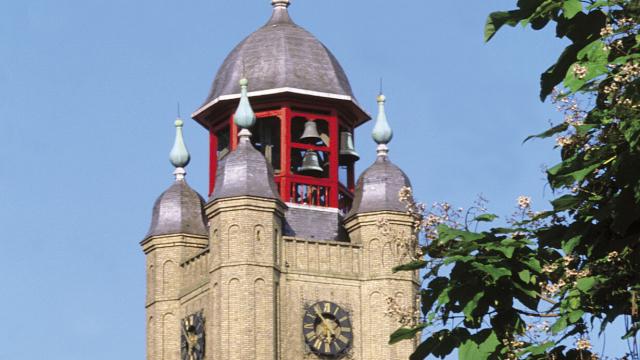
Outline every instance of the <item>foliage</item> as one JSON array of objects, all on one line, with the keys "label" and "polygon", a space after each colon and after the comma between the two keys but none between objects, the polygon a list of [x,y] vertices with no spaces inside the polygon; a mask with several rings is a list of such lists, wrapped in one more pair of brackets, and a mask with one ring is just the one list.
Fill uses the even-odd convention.
[{"label": "foliage", "polygon": [[[504,26],[524,25],[537,31],[554,24],[556,36],[571,41],[556,62],[541,75],[541,100],[551,95],[565,117],[563,122],[532,138],[555,137],[562,161],[547,170],[548,182],[556,196],[547,212],[533,213],[527,198],[520,198],[518,216],[511,219],[509,228],[489,227],[497,218],[477,206],[465,213],[443,206],[427,211],[415,211],[416,204],[409,205],[426,240],[421,250],[426,254],[424,261],[417,261],[396,270],[422,268],[427,283],[421,294],[423,321],[412,329],[405,328],[393,335],[392,342],[413,336],[423,330],[426,336],[411,359],[422,359],[428,356],[444,357],[457,348],[460,359],[594,359],[587,335],[592,331],[605,331],[613,321],[624,317],[628,325],[623,338],[635,339],[640,326],[640,176],[640,36],[640,0],[517,0],[517,9],[489,14],[484,39],[489,40]],[[478,222],[490,229],[477,232]]]}]

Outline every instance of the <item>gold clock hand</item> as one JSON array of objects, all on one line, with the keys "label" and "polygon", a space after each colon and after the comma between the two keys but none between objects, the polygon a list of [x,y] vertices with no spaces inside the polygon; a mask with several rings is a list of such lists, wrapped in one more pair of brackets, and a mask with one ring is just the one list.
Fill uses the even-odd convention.
[{"label": "gold clock hand", "polygon": [[332,330],[328,324],[327,320],[326,320],[318,309],[314,307],[314,309],[315,313],[319,316],[322,322],[325,329],[329,331],[330,334],[334,337],[336,336],[334,331]]}]

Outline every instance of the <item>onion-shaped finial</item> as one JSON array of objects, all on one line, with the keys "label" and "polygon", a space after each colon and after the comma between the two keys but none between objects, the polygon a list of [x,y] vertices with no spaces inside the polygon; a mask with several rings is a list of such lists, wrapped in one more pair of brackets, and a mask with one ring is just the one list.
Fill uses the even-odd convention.
[{"label": "onion-shaped finial", "polygon": [[170,153],[170,161],[176,169],[175,173],[177,179],[183,179],[185,173],[184,168],[189,164],[190,160],[190,155],[188,151],[184,142],[182,128],[184,123],[179,117],[175,122],[176,131],[176,135],[174,143]]},{"label": "onion-shaped finial", "polygon": [[256,116],[251,107],[248,96],[248,81],[246,78],[242,78],[239,82],[241,89],[241,96],[239,104],[237,109],[234,115],[234,121],[236,125],[244,129],[247,129],[253,127],[256,121]]},{"label": "onion-shaped finial", "polygon": [[282,7],[286,8],[291,5],[289,4],[291,3],[290,0],[272,0],[271,3],[272,4],[274,8]]},{"label": "onion-shaped finial", "polygon": [[372,132],[372,136],[375,142],[379,145],[385,145],[389,143],[393,137],[393,132],[388,122],[385,110],[385,104],[386,98],[382,93],[377,97],[378,107],[378,114],[376,122]]}]

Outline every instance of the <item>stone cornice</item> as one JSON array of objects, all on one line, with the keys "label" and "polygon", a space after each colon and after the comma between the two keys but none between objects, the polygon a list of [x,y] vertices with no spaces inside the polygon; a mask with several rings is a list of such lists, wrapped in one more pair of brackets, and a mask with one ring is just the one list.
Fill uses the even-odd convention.
[{"label": "stone cornice", "polygon": [[407,213],[403,213],[392,211],[381,211],[379,212],[374,212],[361,214],[357,214],[345,220],[344,224],[347,231],[351,232],[363,226],[377,225],[378,221],[382,218],[386,219],[391,225],[397,225],[412,226],[414,222],[413,218]]},{"label": "stone cornice", "polygon": [[144,253],[147,254],[152,251],[159,248],[182,246],[185,247],[204,248],[208,246],[208,237],[204,236],[185,234],[174,234],[170,235],[154,236],[145,239],[140,244],[143,248]]},{"label": "stone cornice", "polygon": [[205,205],[205,211],[208,218],[210,219],[214,217],[222,211],[249,210],[269,212],[273,212],[277,213],[279,217],[284,218],[284,213],[287,207],[281,200],[268,199],[250,196],[239,197],[222,199],[218,199]]}]

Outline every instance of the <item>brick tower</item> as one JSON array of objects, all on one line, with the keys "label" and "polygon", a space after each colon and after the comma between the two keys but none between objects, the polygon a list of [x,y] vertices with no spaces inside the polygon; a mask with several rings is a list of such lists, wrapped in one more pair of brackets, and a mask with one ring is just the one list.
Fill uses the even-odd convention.
[{"label": "brick tower", "polygon": [[389,335],[401,325],[397,318],[388,314],[389,300],[413,313],[418,285],[415,273],[392,273],[392,268],[406,260],[398,240],[413,237],[413,220],[399,199],[401,188],[411,186],[408,177],[389,160],[387,145],[393,136],[385,115],[384,96],[378,97],[379,109],[373,136],[378,145],[378,159],[354,182],[354,164],[359,158],[353,144],[353,130],[370,118],[356,101],[346,76],[335,57],[316,38],[291,20],[288,12],[289,0],[272,0],[273,15],[267,23],[240,43],[229,55],[219,70],[206,103],[192,117],[208,131],[210,140],[210,184],[206,203],[184,180],[189,156],[182,140],[181,121],[176,121],[177,133],[170,160],[176,168],[176,182],[158,198],[154,207],[151,228],[141,245],[147,257],[147,358],[151,360],[211,360],[258,359],[281,360],[320,359],[399,360],[408,358],[415,348],[416,340],[388,346]]}]

